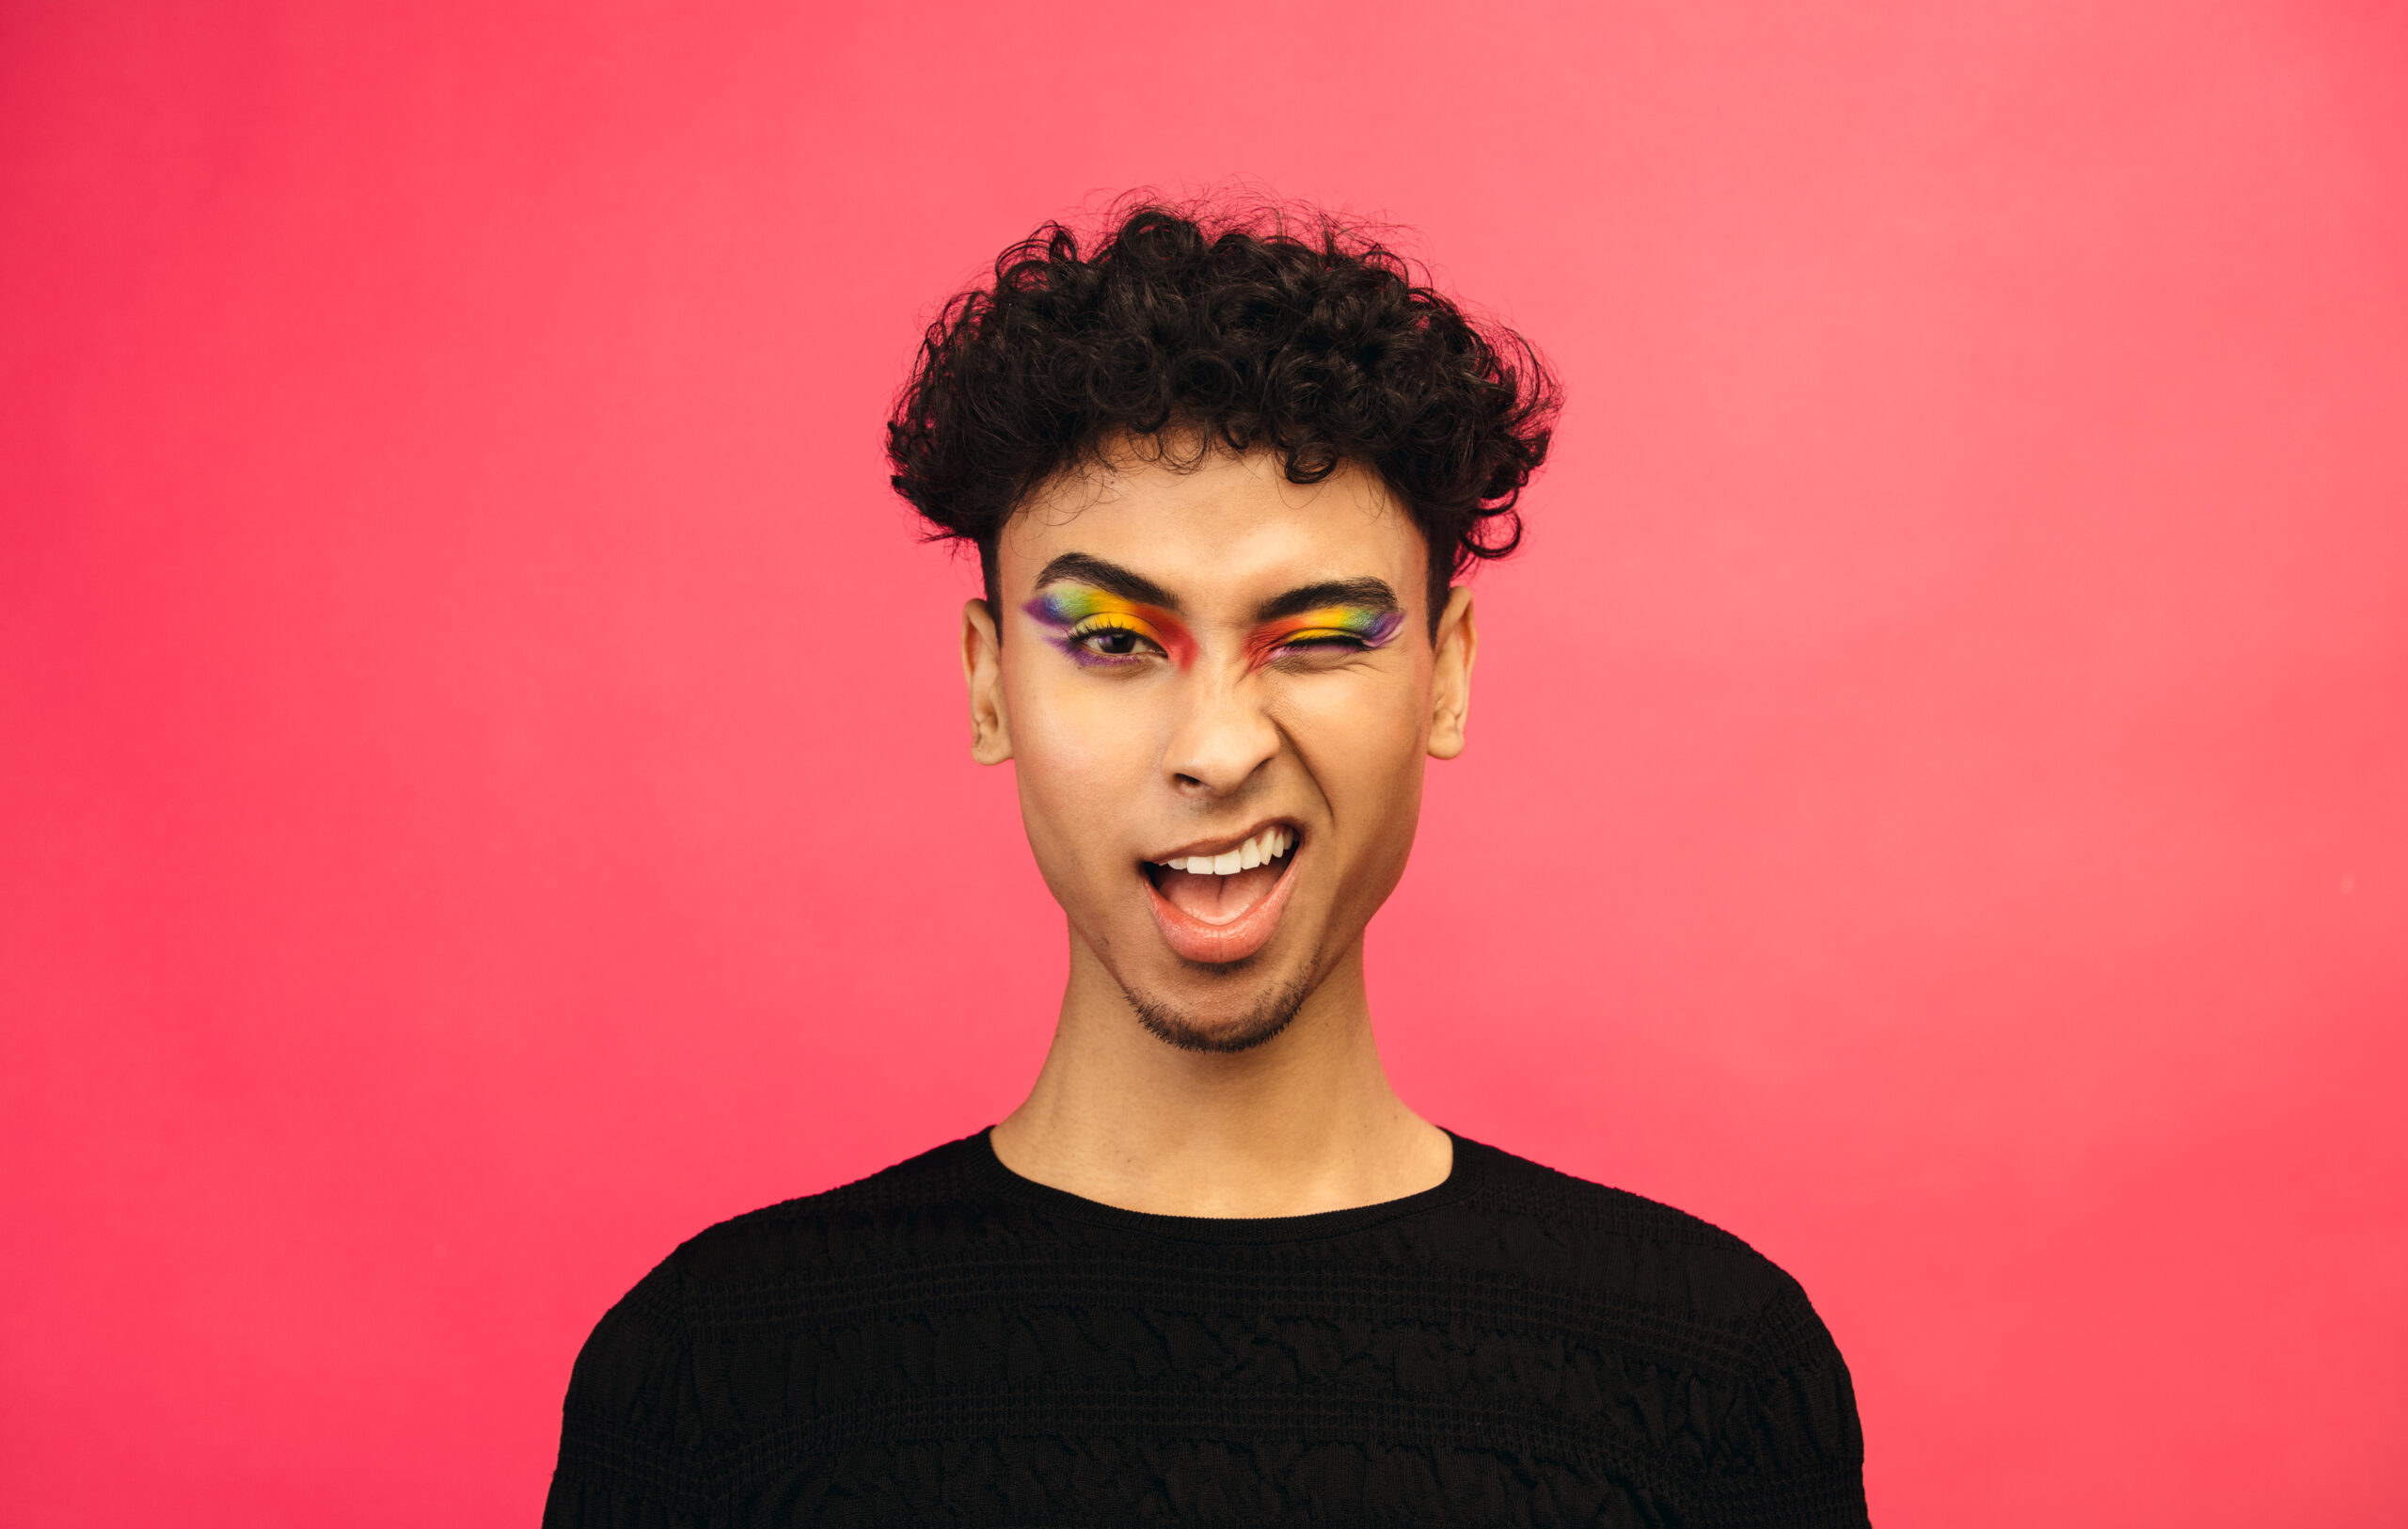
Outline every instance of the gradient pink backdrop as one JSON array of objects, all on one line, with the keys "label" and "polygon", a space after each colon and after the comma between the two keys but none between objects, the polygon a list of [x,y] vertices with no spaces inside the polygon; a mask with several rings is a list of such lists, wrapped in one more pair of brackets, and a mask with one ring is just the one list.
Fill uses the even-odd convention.
[{"label": "gradient pink backdrop", "polygon": [[1890,1526],[2399,1524],[2408,1310],[2408,14],[2396,5],[2140,4],[1002,6],[0,4],[0,1523],[526,1524],[538,1511],[570,1359],[596,1315],[679,1238],[725,1215],[841,1182],[997,1118],[1038,1060],[1063,962],[1058,923],[1022,847],[1008,773],[972,766],[950,648],[969,570],[920,546],[884,487],[877,425],[930,305],[1038,217],[1133,184],[1253,183],[1412,224],[1443,279],[1540,340],[1574,400],[1522,559],[1481,580],[1485,644],[1471,753],[1435,776],[1415,868],[1371,944],[1384,1046],[1407,1098],[1465,1134],[1684,1206],[1739,1232],[1804,1280],[1857,1374],[1876,1517]]}]

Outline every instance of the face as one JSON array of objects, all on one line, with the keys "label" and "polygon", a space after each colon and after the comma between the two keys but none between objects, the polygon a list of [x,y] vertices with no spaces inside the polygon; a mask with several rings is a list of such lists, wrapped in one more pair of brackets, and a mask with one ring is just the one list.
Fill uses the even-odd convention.
[{"label": "face", "polygon": [[1030,496],[998,543],[998,611],[974,600],[965,613],[964,646],[978,759],[1015,759],[1026,831],[1042,875],[1066,912],[1077,948],[1117,983],[1148,1027],[1175,1043],[1203,1050],[1236,1050],[1266,1041],[1358,944],[1367,922],[1402,877],[1416,827],[1425,757],[1459,752],[1473,650],[1468,592],[1456,590],[1432,640],[1421,534],[1375,475],[1349,466],[1318,486],[1289,484],[1269,454],[1212,454],[1186,471],[1127,448]]}]

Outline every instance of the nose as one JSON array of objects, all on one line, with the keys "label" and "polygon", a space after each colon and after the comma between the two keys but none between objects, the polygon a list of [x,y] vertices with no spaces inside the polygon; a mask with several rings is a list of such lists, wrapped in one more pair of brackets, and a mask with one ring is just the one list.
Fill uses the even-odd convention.
[{"label": "nose", "polygon": [[1211,677],[1197,673],[1190,683],[1190,695],[1174,726],[1164,754],[1163,766],[1175,789],[1190,797],[1227,796],[1237,792],[1280,750],[1281,735],[1259,702],[1247,694],[1251,688],[1236,677]]}]

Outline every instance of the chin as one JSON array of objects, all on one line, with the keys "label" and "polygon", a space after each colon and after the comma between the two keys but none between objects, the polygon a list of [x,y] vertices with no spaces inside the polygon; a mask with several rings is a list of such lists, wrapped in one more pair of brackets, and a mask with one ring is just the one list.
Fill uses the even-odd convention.
[{"label": "chin", "polygon": [[1155,1037],[1180,1049],[1204,1053],[1237,1053],[1261,1046],[1284,1031],[1316,987],[1311,963],[1279,976],[1253,969],[1255,961],[1219,969],[1202,980],[1191,975],[1175,985],[1190,991],[1130,982],[1115,974],[1138,1021]]}]

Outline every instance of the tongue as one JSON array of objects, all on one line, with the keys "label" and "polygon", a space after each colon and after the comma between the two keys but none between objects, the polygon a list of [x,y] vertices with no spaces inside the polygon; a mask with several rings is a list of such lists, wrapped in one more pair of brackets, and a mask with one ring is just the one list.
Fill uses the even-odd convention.
[{"label": "tongue", "polygon": [[1160,889],[1166,900],[1192,916],[1210,923],[1233,922],[1267,896],[1284,865],[1282,861],[1228,875],[1197,875],[1181,871],[1164,874]]}]

